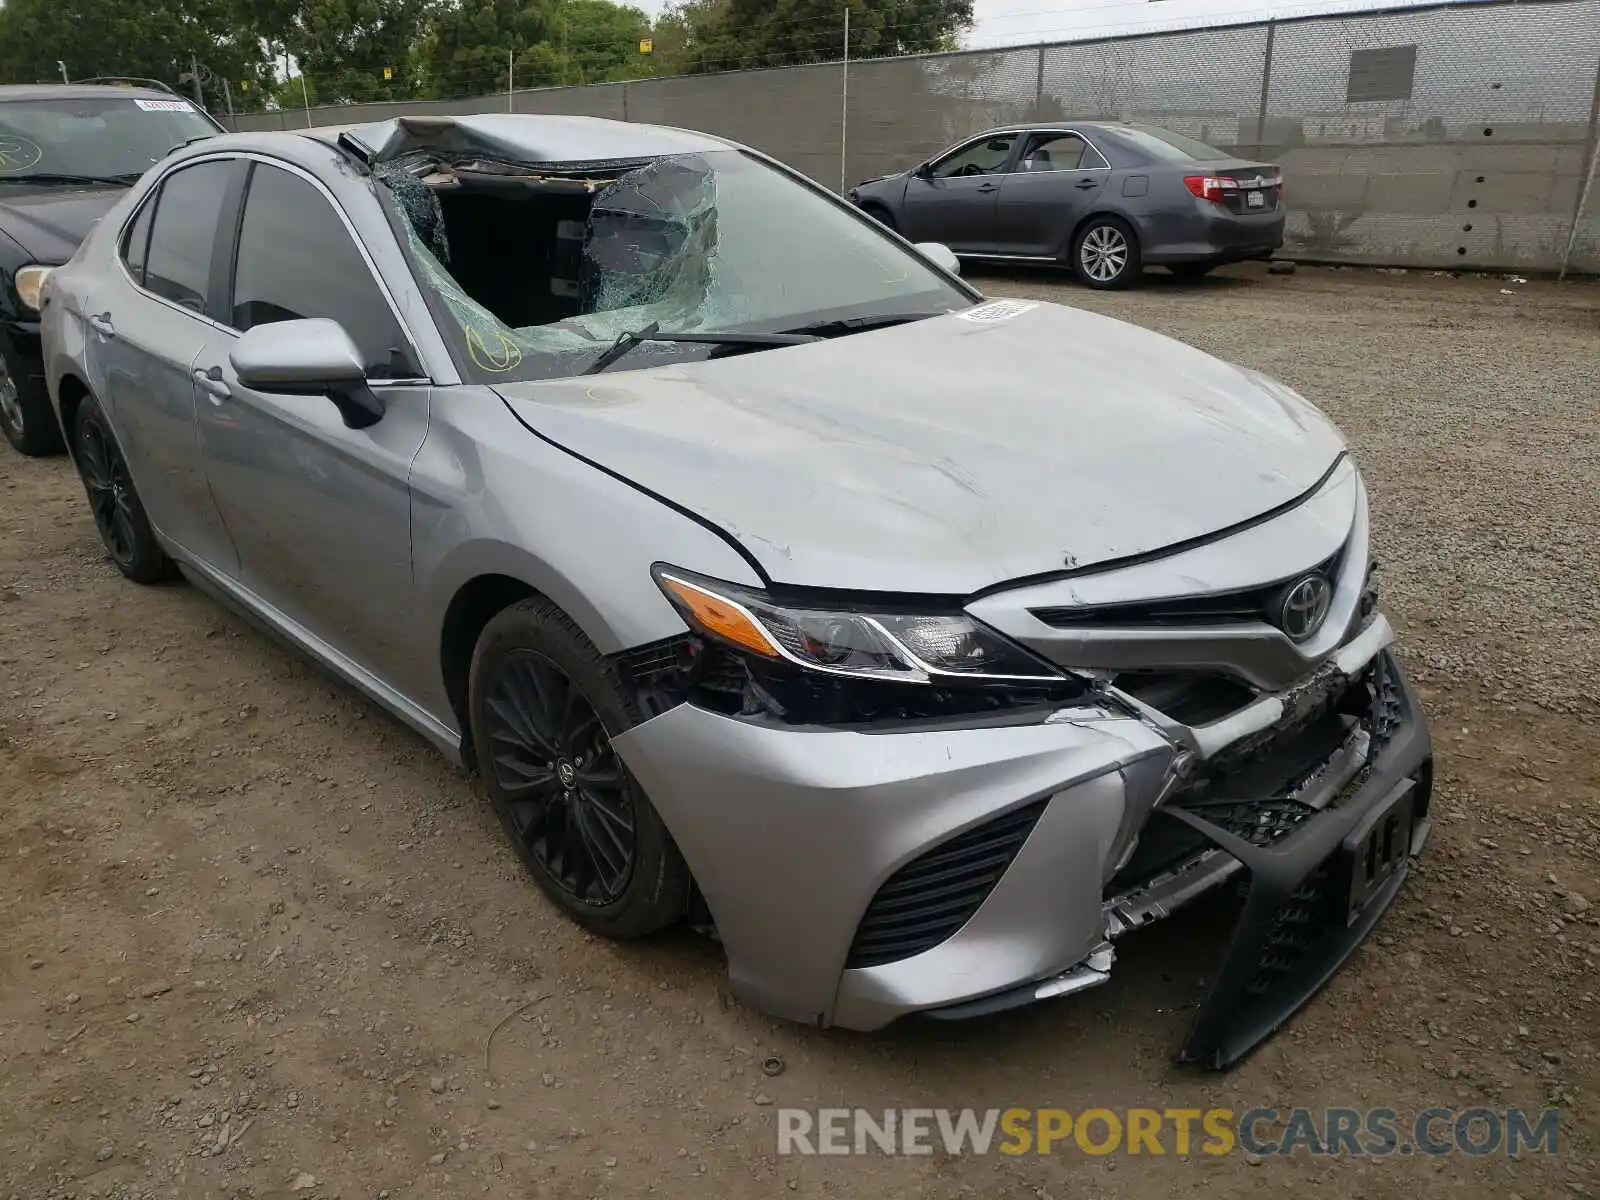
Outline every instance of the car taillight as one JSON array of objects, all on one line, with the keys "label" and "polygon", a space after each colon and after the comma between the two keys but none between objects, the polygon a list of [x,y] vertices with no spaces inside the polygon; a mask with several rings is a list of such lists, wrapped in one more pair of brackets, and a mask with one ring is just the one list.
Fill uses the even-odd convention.
[{"label": "car taillight", "polygon": [[1239,190],[1240,185],[1237,180],[1225,177],[1197,176],[1184,177],[1185,186],[1197,197],[1215,203],[1223,203],[1225,193]]}]

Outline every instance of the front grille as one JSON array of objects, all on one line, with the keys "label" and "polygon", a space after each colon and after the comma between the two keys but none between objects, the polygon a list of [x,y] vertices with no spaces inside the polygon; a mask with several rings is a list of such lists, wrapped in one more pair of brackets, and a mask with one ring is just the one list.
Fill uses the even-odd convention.
[{"label": "front grille", "polygon": [[1255,690],[1231,677],[1200,671],[1171,671],[1167,672],[1123,672],[1115,676],[1112,682],[1118,688],[1171,719],[1187,725],[1204,725],[1226,717],[1253,702],[1257,697]]},{"label": "front grille", "polygon": [[1011,811],[945,842],[897,870],[874,896],[857,930],[845,965],[852,970],[906,959],[941,944],[965,925],[1001,879],[1049,803],[1041,800]]},{"label": "front grille", "polygon": [[[1041,622],[1056,628],[1095,626],[1118,628],[1174,628],[1267,622],[1276,623],[1273,602],[1287,580],[1252,588],[1188,597],[1103,605],[1059,606],[1030,610]],[[1307,570],[1323,573],[1331,582],[1337,579],[1341,553]]]}]

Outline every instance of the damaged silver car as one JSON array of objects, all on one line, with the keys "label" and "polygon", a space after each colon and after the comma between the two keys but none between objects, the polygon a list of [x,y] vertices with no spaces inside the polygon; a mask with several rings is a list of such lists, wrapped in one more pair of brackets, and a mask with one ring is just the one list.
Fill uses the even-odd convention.
[{"label": "damaged silver car", "polygon": [[1221,1069],[1261,1042],[1335,971],[1393,902],[1430,826],[1431,741],[1378,602],[1363,479],[1339,434],[1315,407],[1281,384],[1135,326],[1047,302],[990,300],[960,279],[946,250],[911,245],[816,185],[746,147],[683,131],[578,118],[484,116],[220,137],[173,155],[131,190],[44,285],[43,320],[50,392],[109,556],[140,583],[181,574],[300,648],[478,773],[516,851],[549,900],[591,931],[631,938],[686,920],[721,941],[735,994],[760,1010],[807,1023],[872,1030],[904,1016],[977,1017],[1104,983],[1121,938],[1213,890],[1239,898],[1236,928],[1180,1057]]}]

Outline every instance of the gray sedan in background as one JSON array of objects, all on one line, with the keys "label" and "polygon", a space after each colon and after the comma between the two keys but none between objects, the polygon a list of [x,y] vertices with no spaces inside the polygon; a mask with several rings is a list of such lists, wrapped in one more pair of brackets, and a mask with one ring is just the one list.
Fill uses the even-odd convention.
[{"label": "gray sedan in background", "polygon": [[1241,159],[1181,134],[1148,125],[1110,122],[1070,122],[1003,127],[982,132],[909,170],[861,183],[848,196],[862,209],[911,240],[944,242],[961,257],[1068,265],[1088,287],[1126,287],[1138,282],[1143,266],[1161,265],[1180,275],[1198,276],[1223,263],[1270,257],[1284,242],[1283,182],[1277,166]]}]

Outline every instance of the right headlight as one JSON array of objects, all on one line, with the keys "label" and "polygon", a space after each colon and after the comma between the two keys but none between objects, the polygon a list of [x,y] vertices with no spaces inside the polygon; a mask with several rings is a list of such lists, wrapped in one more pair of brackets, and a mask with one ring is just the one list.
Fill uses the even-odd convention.
[{"label": "right headlight", "polygon": [[46,265],[32,264],[19,268],[14,274],[14,288],[21,303],[28,309],[37,313],[41,306],[41,294],[45,282],[54,268]]},{"label": "right headlight", "polygon": [[710,580],[658,564],[653,573],[658,585],[694,631],[756,658],[824,675],[918,685],[1003,684],[1049,685],[1073,682],[1068,675],[965,614],[881,611],[875,607],[829,607],[789,603],[756,590]]}]

